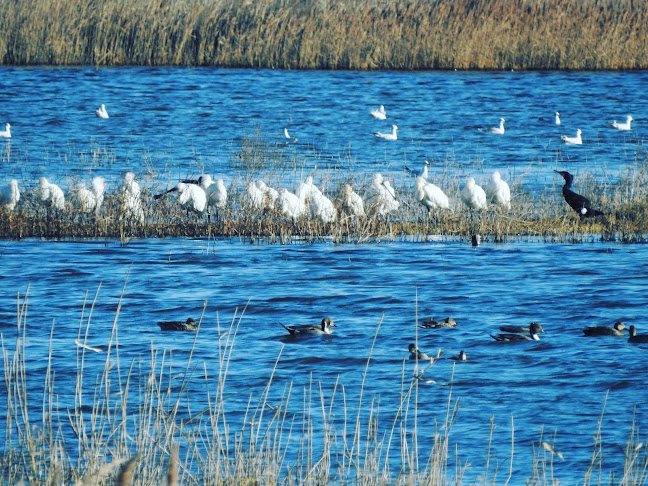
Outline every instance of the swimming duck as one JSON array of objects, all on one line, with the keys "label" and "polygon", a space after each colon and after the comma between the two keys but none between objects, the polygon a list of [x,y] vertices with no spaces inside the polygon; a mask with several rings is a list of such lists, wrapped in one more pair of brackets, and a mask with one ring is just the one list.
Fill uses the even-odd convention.
[{"label": "swimming duck", "polygon": [[[499,326],[499,330],[508,333],[514,333],[525,334],[530,332],[530,326],[521,326],[509,325]],[[537,326],[537,333],[545,332],[540,324],[535,323]]]},{"label": "swimming duck", "polygon": [[628,342],[633,343],[648,343],[648,334],[636,334],[636,329],[634,325],[630,325],[629,332],[630,336],[628,340]]},{"label": "swimming duck", "polygon": [[325,335],[333,334],[333,327],[337,327],[334,323],[333,318],[327,317],[322,320],[320,325],[307,325],[291,326],[281,325],[293,336]]},{"label": "swimming duck", "polygon": [[467,361],[467,356],[465,352],[466,351],[461,350],[458,355],[452,357],[449,359],[456,361]]},{"label": "swimming duck", "polygon": [[538,334],[540,331],[540,325],[534,322],[532,322],[529,327],[529,334],[508,333],[504,333],[496,335],[491,335],[496,341],[505,342],[523,341],[534,340],[540,340]]},{"label": "swimming duck", "polygon": [[625,330],[625,325],[622,321],[617,321],[613,327],[599,326],[594,326],[583,329],[584,336],[624,336],[623,328]]},{"label": "swimming duck", "polygon": [[419,327],[424,328],[451,328],[457,326],[457,322],[452,317],[448,317],[441,321],[437,321],[432,318],[426,318],[423,322]]},{"label": "swimming duck", "polygon": [[197,328],[197,324],[194,318],[189,318],[185,321],[163,321],[158,323],[162,331],[195,331]]},{"label": "swimming duck", "polygon": [[410,359],[422,360],[423,361],[428,361],[432,364],[440,358],[442,353],[440,349],[439,349],[436,357],[431,357],[425,353],[421,351],[415,343],[408,344],[408,349],[410,353]]}]

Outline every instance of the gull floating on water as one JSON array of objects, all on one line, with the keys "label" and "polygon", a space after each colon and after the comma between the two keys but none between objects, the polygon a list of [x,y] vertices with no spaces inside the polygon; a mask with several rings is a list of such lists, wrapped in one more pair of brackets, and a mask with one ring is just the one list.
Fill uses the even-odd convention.
[{"label": "gull floating on water", "polygon": [[409,168],[408,166],[404,166],[404,170],[414,177],[422,177],[426,179],[427,179],[428,175],[428,168],[430,164],[427,160],[425,160],[422,168],[418,170]]},{"label": "gull floating on water", "polygon": [[561,123],[560,115],[559,112],[555,112],[555,123],[556,125],[560,125]]},{"label": "gull floating on water", "polygon": [[488,200],[494,203],[510,209],[510,204],[511,198],[509,184],[501,178],[499,171],[494,171],[486,187],[486,191],[488,198]]},{"label": "gull floating on water", "polygon": [[615,120],[610,124],[612,127],[617,129],[626,131],[631,130],[631,123],[634,119],[629,115],[627,115],[625,123],[621,122],[618,122]]},{"label": "gull floating on water", "polygon": [[[490,133],[497,134],[504,134],[505,132],[504,124],[506,120],[504,118],[500,118],[499,126],[497,127],[492,127],[484,130]],[[484,131],[483,128],[482,131]]]},{"label": "gull floating on water", "polygon": [[108,119],[109,117],[108,113],[104,104],[101,104],[100,108],[98,108],[95,112],[97,117],[104,119]]},{"label": "gull floating on water", "polygon": [[0,131],[0,138],[11,138],[11,132],[10,127],[12,126],[8,123],[5,124],[5,129],[4,131]]},{"label": "gull floating on water", "polygon": [[580,145],[582,144],[582,140],[581,135],[582,135],[582,131],[581,129],[577,129],[576,135],[575,137],[571,137],[564,135],[561,136],[561,140],[565,142],[566,144],[571,145]]},{"label": "gull floating on water", "polygon": [[380,105],[379,109],[372,109],[370,113],[374,118],[383,120],[386,119],[386,111],[383,105]]},{"label": "gull floating on water", "polygon": [[12,179],[9,183],[2,186],[0,186],[0,205],[4,206],[7,211],[13,211],[16,205],[20,198],[20,192],[18,186],[18,182],[16,179]]},{"label": "gull floating on water", "polygon": [[288,140],[293,142],[297,142],[299,140],[295,137],[292,137],[289,132],[287,128],[284,128],[284,138]]},{"label": "gull floating on water", "polygon": [[382,138],[388,140],[397,140],[397,134],[398,126],[394,125],[392,125],[392,132],[390,133],[384,133],[378,132],[374,133],[375,137]]}]

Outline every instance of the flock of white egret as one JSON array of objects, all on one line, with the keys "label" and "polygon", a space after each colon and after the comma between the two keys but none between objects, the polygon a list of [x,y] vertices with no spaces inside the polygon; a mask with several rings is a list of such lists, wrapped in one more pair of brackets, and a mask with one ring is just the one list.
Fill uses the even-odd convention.
[{"label": "flock of white egret", "polygon": [[[241,208],[255,210],[276,210],[289,219],[309,218],[325,223],[335,222],[340,212],[352,217],[371,215],[385,216],[398,210],[402,202],[397,196],[394,187],[381,173],[374,173],[370,185],[361,197],[350,184],[343,184],[334,200],[324,194],[315,184],[312,176],[306,176],[293,193],[285,188],[273,188],[261,180],[249,181],[242,190],[238,203]],[[42,176],[36,187],[31,191],[35,204],[60,211],[68,210],[84,214],[100,215],[107,187],[104,177],[95,177],[89,186],[81,182],[69,188],[67,197],[59,186]],[[154,196],[155,200],[168,198],[181,209],[201,214],[212,208],[217,211],[226,207],[228,202],[228,190],[222,179],[213,180],[209,174],[203,174],[198,179],[180,181],[173,188]],[[460,200],[471,211],[486,209],[490,203],[507,209],[511,208],[511,193],[509,185],[496,169],[483,189],[472,176],[466,178],[460,193]],[[428,211],[451,210],[450,199],[441,188],[428,180],[428,161],[424,161],[421,169],[403,168],[416,178],[412,197]],[[126,172],[116,194],[119,198],[122,215],[142,224],[146,218],[146,206],[143,202],[141,190],[133,172]],[[14,211],[19,203],[21,193],[17,180],[13,180],[0,186],[0,205],[7,211]],[[566,200],[580,215],[584,215],[583,208],[573,206],[586,201],[591,214],[590,202],[571,191],[571,174],[561,172],[566,182],[563,194]],[[505,134],[505,118],[500,118],[499,126],[481,129],[486,132],[498,135]],[[619,130],[630,130],[633,119],[629,114],[623,123],[614,121],[609,124]],[[393,125],[391,133],[374,132],[377,137],[388,140],[397,140],[397,126]],[[371,117],[382,120],[388,119],[385,108],[382,104],[378,109],[370,110]],[[560,136],[566,144],[582,144],[581,132],[578,128],[576,137]],[[95,112],[98,118],[109,119],[106,105],[102,104]],[[0,137],[11,138],[10,124],[6,123],[6,130],[0,133]],[[555,112],[555,124],[561,125],[560,113]],[[284,137],[293,140],[288,131],[284,128]]]}]

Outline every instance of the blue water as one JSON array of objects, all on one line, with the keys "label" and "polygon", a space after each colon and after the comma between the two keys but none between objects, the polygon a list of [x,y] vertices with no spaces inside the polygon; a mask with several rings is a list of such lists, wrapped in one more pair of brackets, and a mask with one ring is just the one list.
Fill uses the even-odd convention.
[{"label": "blue water", "polygon": [[[86,327],[90,303],[98,292],[87,337],[91,346],[108,344],[121,295],[117,340],[122,363],[149,363],[152,349],[169,353],[180,370],[193,344],[193,335],[161,333],[156,322],[199,317],[206,306],[193,360],[199,370],[191,381],[193,410],[205,403],[203,369],[213,376],[218,372],[218,335],[241,317],[229,371],[227,410],[235,424],[242,416],[250,395],[260,397],[279,356],[268,403],[279,403],[289,382],[295,383],[294,413],[302,409],[302,391],[314,378],[329,397],[337,379],[344,387],[349,418],[353,421],[370,345],[378,332],[365,382],[365,404],[379,397],[381,434],[389,431],[400,401],[403,365],[407,386],[416,364],[408,359],[407,345],[415,340],[430,355],[440,348],[447,358],[465,349],[469,362],[457,364],[443,358],[424,374],[438,384],[419,384],[419,444],[430,444],[436,421],[443,422],[449,393],[461,403],[450,437],[451,451],[457,446],[459,463],[471,463],[467,476],[471,481],[484,473],[491,416],[496,427],[491,451],[504,478],[511,450],[511,417],[515,427],[514,482],[520,484],[531,475],[531,456],[542,434],[566,459],[554,461],[554,474],[563,484],[581,483],[592,453],[593,437],[603,410],[603,474],[622,474],[621,456],[634,418],[642,431],[648,420],[645,374],[648,349],[621,338],[583,338],[582,327],[611,324],[620,319],[647,333],[648,247],[591,241],[574,245],[522,240],[473,248],[463,242],[443,241],[342,245],[327,243],[285,245],[187,238],[134,240],[125,246],[113,241],[60,242],[32,240],[0,242],[0,328],[6,348],[12,349],[16,326],[17,296],[28,293],[27,342],[29,377],[42,383],[52,327],[57,391],[62,408],[73,406],[77,334]],[[483,180],[495,167],[525,190],[557,189],[555,168],[563,168],[613,183],[618,174],[644,161],[647,73],[363,73],[153,69],[1,69],[0,124],[12,123],[13,139],[0,142],[0,182],[16,176],[26,191],[42,174],[66,187],[73,179],[101,175],[116,183],[124,170],[134,170],[145,185],[163,185],[205,171],[240,184],[239,154],[247,139],[262,139],[267,150],[296,163],[284,175],[287,186],[317,167],[316,178],[328,171],[357,177],[379,170],[406,185],[402,164],[431,160],[432,179],[471,174]],[[316,323],[328,315],[339,325],[331,339],[299,343],[287,341],[281,324]],[[489,337],[502,324],[527,324],[535,319],[546,329],[540,341],[507,346]],[[416,327],[417,318],[453,316],[459,323],[456,329],[427,330]],[[370,132],[388,129],[393,121],[400,127],[400,140],[393,143],[376,139]],[[501,115],[507,119],[507,133],[499,139],[479,131],[478,126],[494,126]],[[631,132],[615,132],[605,124],[630,114],[636,119]],[[584,146],[563,147],[558,136],[575,132],[583,129]],[[86,364],[88,377],[102,372],[104,357],[93,354]],[[371,118],[368,110],[384,103],[389,117],[384,123]],[[112,118],[99,121],[93,113],[104,102]],[[286,145],[281,135],[285,125],[300,141]],[[334,413],[338,422],[345,413],[338,395]],[[562,112],[563,126],[552,125],[555,110]]]}]

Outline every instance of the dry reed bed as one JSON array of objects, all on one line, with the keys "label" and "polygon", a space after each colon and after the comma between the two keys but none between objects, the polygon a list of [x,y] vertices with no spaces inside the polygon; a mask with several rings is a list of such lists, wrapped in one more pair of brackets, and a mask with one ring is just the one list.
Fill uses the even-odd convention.
[{"label": "dry reed bed", "polygon": [[0,0],[0,63],[7,65],[160,65],[301,69],[387,69],[410,70],[433,69],[559,69],[592,70],[648,69],[648,4],[634,0],[414,0],[408,2],[343,0],[338,2],[287,0],[195,0],[173,1],[145,0],[108,0],[104,1],[66,0],[55,2],[44,0]]},{"label": "dry reed bed", "polygon": [[[237,310],[226,332],[218,331],[220,337],[214,345],[218,360],[214,370],[192,362],[193,348],[184,361],[151,348],[150,357],[125,365],[120,362],[118,339],[119,301],[109,343],[99,354],[85,343],[91,326],[91,318],[100,291],[83,305],[78,331],[75,386],[60,387],[52,357],[53,347],[51,340],[46,369],[38,384],[30,380],[30,355],[24,347],[29,334],[27,321],[29,292],[18,301],[15,337],[0,336],[6,395],[0,396],[0,408],[6,410],[4,447],[0,459],[0,476],[5,484],[27,484],[32,485],[71,484],[82,486],[115,484],[119,486],[158,484],[174,485],[329,484],[397,485],[416,484],[461,486],[467,466],[449,467],[454,454],[449,449],[449,437],[458,411],[458,401],[454,398],[452,385],[439,389],[447,398],[445,410],[439,410],[430,444],[423,448],[418,442],[418,388],[425,386],[427,365],[415,363],[412,377],[404,364],[400,382],[400,403],[396,410],[379,411],[374,397],[364,397],[364,379],[356,404],[346,396],[344,384],[337,381],[329,389],[312,380],[301,393],[290,386],[274,392],[274,369],[268,370],[268,383],[259,390],[251,391],[246,410],[236,410],[240,418],[232,420],[227,379],[237,331],[244,313]],[[648,482],[648,451],[632,423],[618,480],[619,486],[642,486]],[[554,477],[553,462],[560,454],[542,434],[533,448],[533,460],[527,483],[539,486],[558,484],[559,478]],[[604,482],[603,464],[602,415],[594,439],[591,462],[583,473],[585,485]],[[482,484],[495,484],[499,468],[489,469],[491,443],[495,427],[492,421]],[[199,411],[190,396],[199,382],[204,389],[206,408]],[[373,343],[368,353],[363,377],[369,375]],[[95,377],[88,369],[91,359],[100,370]],[[389,469],[395,458],[401,469],[397,473]],[[515,437],[512,431],[511,461],[515,451]],[[376,324],[374,344],[382,322]],[[457,465],[465,462],[458,456]]]}]

